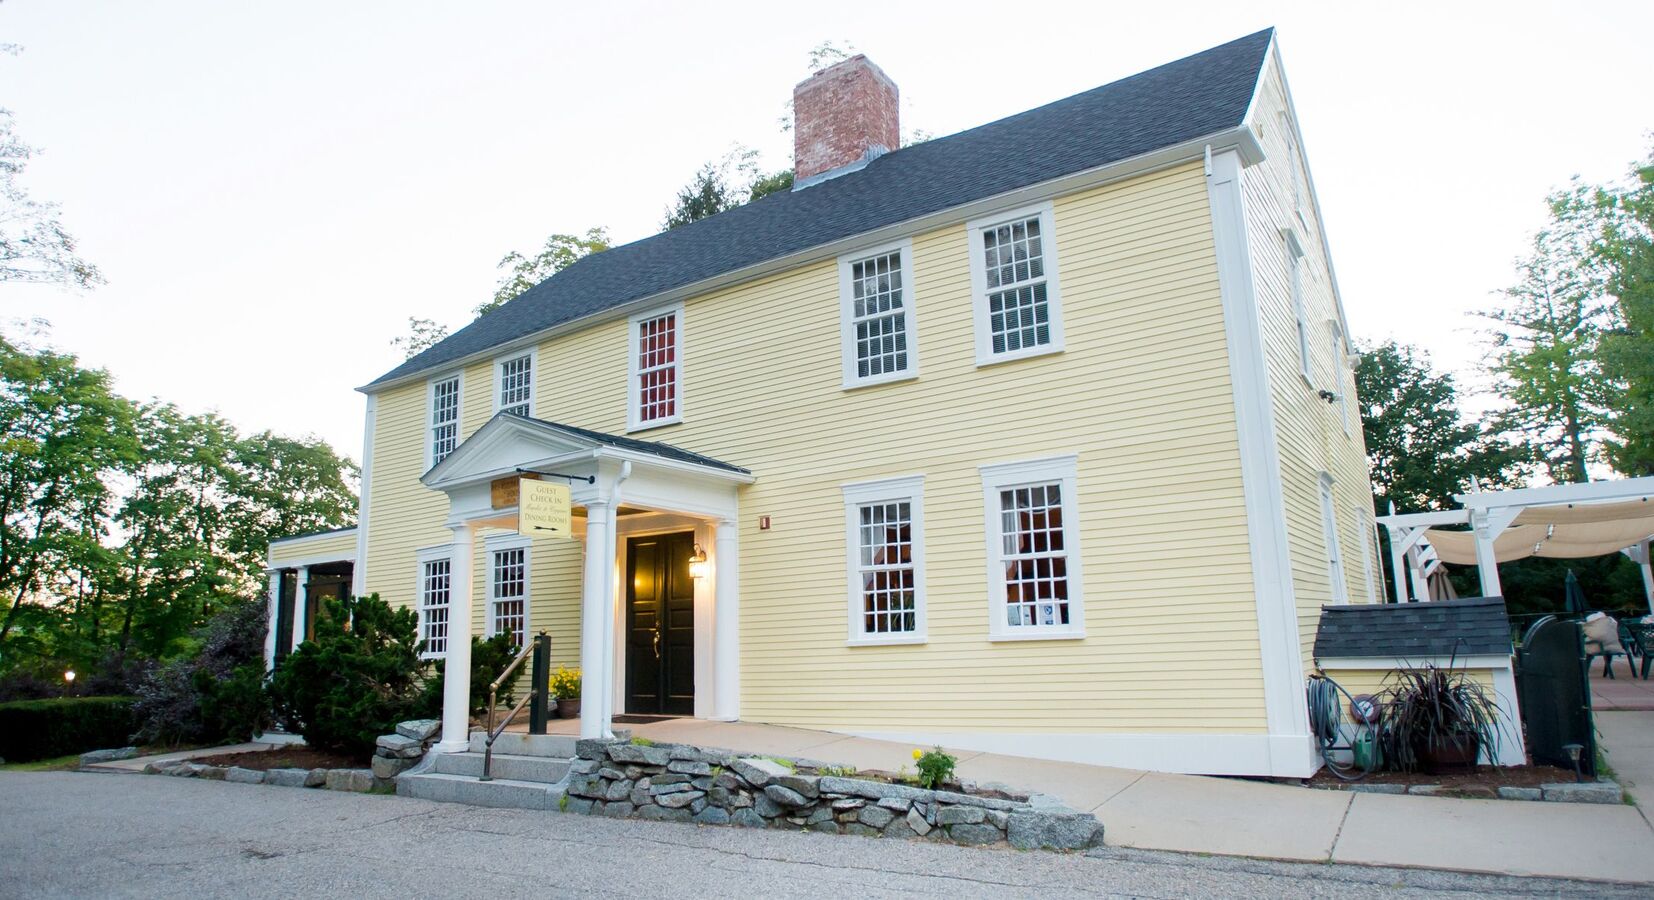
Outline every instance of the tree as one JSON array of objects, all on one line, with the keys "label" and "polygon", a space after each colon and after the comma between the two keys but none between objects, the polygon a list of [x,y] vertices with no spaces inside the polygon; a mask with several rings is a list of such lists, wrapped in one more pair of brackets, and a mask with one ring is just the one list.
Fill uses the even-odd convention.
[{"label": "tree", "polygon": [[1614,436],[1605,446],[1608,461],[1619,472],[1632,476],[1654,475],[1654,152],[1647,161],[1634,167],[1629,185],[1571,192],[1567,202],[1601,217],[1601,237],[1593,247],[1598,262],[1607,270],[1607,291],[1616,301],[1618,323],[1602,337],[1601,359],[1604,375],[1620,390],[1614,401],[1614,416],[1607,426]]},{"label": "tree", "polygon": [[758,168],[757,151],[738,145],[722,158],[703,165],[686,186],[680,189],[673,205],[667,209],[662,230],[670,230],[781,191],[791,190],[794,181],[791,169],[767,173]]},{"label": "tree", "polygon": [[771,194],[790,191],[794,185],[794,172],[790,169],[786,169],[760,176],[752,182],[748,192],[748,202],[755,201]]},{"label": "tree", "polygon": [[498,284],[491,300],[478,306],[475,311],[478,317],[497,308],[588,255],[605,251],[610,248],[610,238],[605,227],[596,227],[587,230],[584,235],[554,234],[547,238],[540,252],[532,257],[513,251],[503,257],[496,268],[508,270]]},{"label": "tree", "polygon": [[1560,483],[1589,481],[1589,464],[1602,458],[1602,441],[1616,390],[1599,363],[1600,342],[1612,319],[1612,309],[1605,296],[1607,276],[1593,251],[1596,219],[1560,194],[1551,196],[1551,223],[1535,235],[1530,253],[1518,262],[1519,282],[1503,292],[1509,304],[1482,314],[1495,322],[1489,369],[1507,406],[1498,417],[1503,428],[1522,435],[1535,448],[1553,480]]},{"label": "tree", "polygon": [[39,202],[32,199],[18,181],[28,162],[38,151],[21,140],[13,130],[13,116],[8,110],[0,109],[0,282],[56,283],[79,288],[90,288],[105,281],[98,269],[77,255],[76,242],[59,221],[57,204]]},{"label": "tree", "polygon": [[408,317],[410,331],[408,335],[393,338],[390,344],[404,352],[404,359],[411,359],[448,336],[448,326],[441,325],[430,319],[419,317]]},{"label": "tree", "polygon": [[1453,495],[1467,491],[1473,479],[1488,487],[1510,485],[1520,473],[1524,452],[1464,418],[1458,406],[1457,392],[1452,375],[1433,373],[1427,357],[1415,348],[1389,341],[1363,350],[1354,377],[1373,484],[1375,508],[1379,514],[1388,514],[1391,501],[1403,512],[1454,508]]},{"label": "tree", "polygon": [[0,336],[0,495],[0,596],[6,605],[0,624],[0,648],[5,648],[26,609],[50,606],[49,586],[98,565],[93,552],[104,532],[104,519],[113,496],[105,476],[136,461],[139,449],[133,435],[134,407],[112,391],[110,376],[103,370],[82,368],[74,356],[19,346]]}]

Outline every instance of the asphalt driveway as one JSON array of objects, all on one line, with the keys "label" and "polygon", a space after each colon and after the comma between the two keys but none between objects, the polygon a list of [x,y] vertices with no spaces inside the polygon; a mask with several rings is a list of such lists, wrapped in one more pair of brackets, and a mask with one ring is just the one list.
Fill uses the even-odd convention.
[{"label": "asphalt driveway", "polygon": [[945,895],[949,896],[1346,897],[1545,894],[1646,897],[1648,888],[1339,865],[1278,863],[1107,848],[1082,856],[772,831],[762,832],[511,810],[491,810],[393,797],[130,775],[78,773],[0,773],[0,897],[222,897],[333,896],[374,897],[743,896],[784,897]]}]

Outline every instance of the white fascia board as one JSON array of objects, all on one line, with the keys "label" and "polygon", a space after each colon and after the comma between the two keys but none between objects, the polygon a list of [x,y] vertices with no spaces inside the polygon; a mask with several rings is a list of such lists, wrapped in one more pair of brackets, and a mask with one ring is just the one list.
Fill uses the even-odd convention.
[{"label": "white fascia board", "polygon": [[1455,495],[1455,499],[1468,509],[1484,510],[1505,507],[1525,507],[1640,499],[1654,497],[1654,476],[1645,477],[1490,492],[1480,492]]},{"label": "white fascia board", "polygon": [[1415,513],[1382,515],[1374,517],[1376,522],[1389,528],[1413,528],[1452,524],[1467,524],[1470,519],[1468,510],[1455,510],[1435,511]]},{"label": "white fascia board", "polygon": [[570,320],[386,382],[359,386],[356,391],[372,394],[431,378],[432,370],[462,369],[477,362],[518,351],[558,336],[577,332],[608,321],[628,318],[635,313],[826,259],[833,259],[860,246],[894,241],[949,225],[958,224],[1008,208],[1031,205],[1072,193],[1202,159],[1207,151],[1237,150],[1248,167],[1266,158],[1249,122],[1243,124],[1095,168],[1074,173],[840,239],[638,299],[574,320]]},{"label": "white fascia board", "polygon": [[1493,654],[1477,654],[1455,657],[1448,655],[1425,655],[1412,658],[1384,657],[1347,657],[1321,656],[1317,658],[1321,669],[1364,670],[1413,669],[1432,664],[1445,669],[1450,661],[1455,669],[1498,669],[1511,667],[1513,658],[1509,655]]}]

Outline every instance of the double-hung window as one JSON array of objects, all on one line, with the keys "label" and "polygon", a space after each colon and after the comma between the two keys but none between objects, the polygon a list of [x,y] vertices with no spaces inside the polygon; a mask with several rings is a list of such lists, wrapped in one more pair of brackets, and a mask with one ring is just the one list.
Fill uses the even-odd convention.
[{"label": "double-hung window", "polygon": [[462,384],[461,375],[455,375],[432,380],[429,384],[428,399],[429,416],[428,435],[428,465],[433,466],[443,461],[458,445]]},{"label": "double-hung window", "polygon": [[446,656],[451,595],[451,559],[447,546],[419,552],[419,575],[416,587],[419,617],[419,636],[424,643],[423,656],[428,659]]},{"label": "double-hung window", "polygon": [[521,537],[513,535],[488,544],[489,576],[488,635],[508,634],[514,647],[522,647],[526,638],[528,623],[529,574],[529,543]]},{"label": "double-hung window", "polygon": [[968,223],[978,366],[1063,350],[1064,342],[1051,204],[1046,204]]},{"label": "double-hung window", "polygon": [[1076,498],[1077,458],[1068,456],[982,466],[990,603],[990,639],[1000,640],[1084,637],[1084,615]]},{"label": "double-hung window", "polygon": [[924,642],[926,636],[923,495],[922,475],[842,486],[845,501],[849,598],[849,644],[858,645]]},{"label": "double-hung window", "polygon": [[1319,488],[1330,589],[1331,602],[1341,604],[1348,602],[1348,593],[1345,573],[1338,533],[1338,529],[1332,494],[1332,478],[1323,472],[1319,480]]},{"label": "double-hung window", "polygon": [[629,355],[629,391],[628,430],[638,430],[681,421],[682,383],[681,372],[682,329],[683,308],[678,306],[633,317],[630,322]]},{"label": "double-hung window", "polygon": [[495,367],[496,374],[495,395],[496,412],[508,412],[527,417],[532,416],[534,395],[533,384],[534,355],[532,351],[496,361]]},{"label": "double-hung window", "polygon": [[843,387],[849,388],[916,376],[917,361],[912,292],[911,241],[904,241],[843,257],[839,259],[843,369]]},{"label": "double-hung window", "polygon": [[1294,311],[1299,357],[1299,368],[1304,381],[1313,386],[1311,366],[1310,328],[1303,287],[1303,260],[1304,252],[1295,232],[1289,228],[1282,231],[1289,273],[1289,287]]}]

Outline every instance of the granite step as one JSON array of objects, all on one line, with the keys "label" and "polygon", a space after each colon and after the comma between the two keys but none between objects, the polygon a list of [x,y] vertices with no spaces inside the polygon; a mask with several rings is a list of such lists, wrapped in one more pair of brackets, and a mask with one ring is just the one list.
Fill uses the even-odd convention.
[{"label": "granite step", "polygon": [[[570,761],[566,759],[540,756],[527,756],[494,752],[491,773],[495,779],[549,784],[561,781],[570,768]],[[483,774],[484,754],[477,752],[434,755],[431,771],[437,774],[479,777]]]},{"label": "granite step", "polygon": [[397,792],[400,796],[485,807],[542,810],[556,810],[563,795],[562,788],[546,783],[497,778],[487,783],[466,775],[429,773],[402,776],[397,779]]},{"label": "granite step", "polygon": [[[519,732],[503,732],[493,745],[496,757],[502,754],[558,758],[566,760],[574,757],[576,737],[572,735],[535,735]],[[484,751],[486,744],[484,731],[473,731],[470,735],[469,751],[480,754]]]}]

